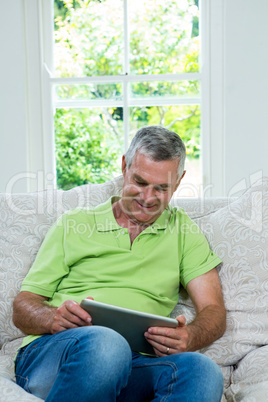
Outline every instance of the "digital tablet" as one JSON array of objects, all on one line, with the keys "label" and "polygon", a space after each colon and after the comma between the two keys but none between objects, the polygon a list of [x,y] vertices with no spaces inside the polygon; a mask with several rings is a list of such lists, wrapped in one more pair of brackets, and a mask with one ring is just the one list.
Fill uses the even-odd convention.
[{"label": "digital tablet", "polygon": [[155,355],[153,348],[147,341],[144,334],[150,327],[167,327],[176,328],[179,322],[175,319],[147,313],[111,305],[93,300],[89,299],[84,299],[81,303],[81,307],[87,311],[92,318],[92,324],[95,325],[104,326],[113,329],[122,335],[128,342],[132,350],[135,351]]}]

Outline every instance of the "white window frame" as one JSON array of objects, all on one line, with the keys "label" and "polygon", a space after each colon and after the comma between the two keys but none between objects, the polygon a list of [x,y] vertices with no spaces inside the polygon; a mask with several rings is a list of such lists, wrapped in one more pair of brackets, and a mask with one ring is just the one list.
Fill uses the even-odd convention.
[{"label": "white window frame", "polygon": [[[50,74],[46,66],[52,66],[51,49],[48,49],[53,38],[49,32],[52,32],[53,20],[51,4],[50,0],[23,0],[24,20],[25,63],[26,77],[27,141],[27,168],[28,172],[27,191],[40,191],[46,189],[56,188],[56,178],[55,174],[56,170],[54,142],[54,130],[52,101],[50,85]],[[46,32],[43,31],[46,26]]]},{"label": "white window frame", "polygon": [[[25,31],[28,102],[28,163],[29,171],[39,173],[38,188],[35,181],[30,180],[27,188],[31,191],[47,188],[56,187],[53,111],[53,107],[79,107],[96,106],[123,106],[124,116],[125,150],[128,145],[129,122],[128,111],[130,106],[178,105],[201,104],[202,171],[203,177],[203,194],[195,194],[199,196],[220,196],[224,194],[224,164],[223,89],[223,0],[202,0],[200,24],[201,34],[201,68],[199,73],[166,74],[158,75],[131,75],[127,74],[118,76],[71,78],[55,78],[53,71],[53,58],[52,54],[53,36],[53,0],[24,0],[24,15]],[[177,98],[166,98],[153,100],[131,100],[128,95],[129,83],[144,79],[148,81],[201,80],[201,96],[189,99]],[[124,95],[123,101],[104,100],[72,101],[61,101],[53,102],[53,88],[55,84],[72,83],[91,83],[94,82],[122,82]],[[125,46],[128,46],[127,0],[124,0],[125,4],[124,23],[125,33]],[[126,50],[124,62],[125,73],[129,71],[128,53]]]},{"label": "white window frame", "polygon": [[202,107],[201,114],[202,165],[203,179],[203,197],[222,197],[226,195],[225,158],[225,154],[224,99],[225,95],[224,88],[224,65],[225,61],[224,44],[224,22],[226,2],[223,0],[202,0],[201,17],[201,36],[202,40],[201,45],[201,64],[202,84],[201,103]]}]

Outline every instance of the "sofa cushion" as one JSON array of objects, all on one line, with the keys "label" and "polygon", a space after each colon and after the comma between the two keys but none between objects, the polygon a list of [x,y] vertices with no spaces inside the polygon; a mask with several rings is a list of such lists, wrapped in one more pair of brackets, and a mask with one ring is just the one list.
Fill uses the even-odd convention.
[{"label": "sofa cushion", "polygon": [[122,186],[122,175],[112,181],[102,184],[91,184],[78,187],[68,191],[64,191],[54,190],[23,194],[0,194],[0,347],[6,342],[22,336],[22,333],[12,324],[12,305],[14,298],[19,291],[23,280],[34,260],[38,250],[48,230],[57,218],[65,211],[72,208],[81,207],[95,206],[105,201],[113,194],[120,194]]},{"label": "sofa cushion", "polygon": [[231,401],[235,400],[236,402],[243,401],[266,401],[268,398],[268,346],[263,346],[251,352],[242,359],[237,365],[231,376],[231,383],[226,393],[227,400]]},{"label": "sofa cushion", "polygon": [[219,209],[229,205],[231,203],[237,199],[235,197],[231,198],[227,197],[197,198],[184,198],[176,197],[176,192],[170,201],[170,205],[175,207],[179,207],[185,210],[190,218],[195,220],[202,217],[217,211]]},{"label": "sofa cushion", "polygon": [[[173,205],[179,203],[199,225],[207,237],[212,248],[222,259],[223,263],[219,269],[227,311],[227,330],[224,336],[202,352],[213,358],[223,369],[228,398],[235,394],[244,396],[244,386],[249,391],[254,388],[255,378],[249,376],[243,383],[244,368],[247,364],[247,356],[253,356],[262,349],[261,344],[267,344],[267,315],[265,311],[267,305],[268,285],[267,273],[268,201],[268,178],[261,183],[253,185],[243,196],[229,204],[227,200],[172,200]],[[32,263],[48,229],[59,216],[66,210],[77,207],[93,206],[105,201],[113,194],[120,194],[122,185],[122,176],[114,181],[99,185],[86,185],[65,192],[59,191],[50,191],[28,194],[0,195],[0,344],[13,340],[1,349],[0,380],[11,395],[18,395],[17,387],[9,378],[14,378],[13,359],[18,346],[22,335],[12,324],[11,315],[13,299],[20,289],[21,283]],[[183,289],[180,293],[181,300],[173,315],[183,312],[189,321],[194,317],[194,310],[186,292]],[[262,392],[267,390],[267,380],[265,376],[260,385]],[[24,394],[19,400],[28,400]],[[256,366],[256,372],[259,377],[260,370]],[[229,388],[231,378],[233,382]]]},{"label": "sofa cushion", "polygon": [[[213,251],[222,259],[223,263],[219,268],[219,272],[227,313],[227,329],[224,336],[202,351],[222,366],[234,365],[250,352],[263,345],[268,345],[268,316],[267,312],[268,298],[268,179],[266,178],[251,187],[241,196],[229,205],[214,212],[195,219],[207,238]],[[180,303],[175,313],[181,312],[186,315],[189,322],[194,316],[194,310],[186,291],[181,291]]]},{"label": "sofa cushion", "polygon": [[26,392],[23,388],[19,387],[17,384],[10,380],[4,377],[0,377],[0,384],[1,396],[1,400],[7,402],[42,402],[42,399],[38,398],[31,394]]}]

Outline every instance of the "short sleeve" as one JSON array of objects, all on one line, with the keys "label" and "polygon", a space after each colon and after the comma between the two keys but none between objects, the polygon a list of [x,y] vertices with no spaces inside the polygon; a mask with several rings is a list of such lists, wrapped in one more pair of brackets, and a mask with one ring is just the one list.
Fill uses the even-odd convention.
[{"label": "short sleeve", "polygon": [[208,242],[206,238],[197,225],[185,214],[183,216],[182,223],[180,228],[183,241],[182,242],[183,251],[182,256],[180,267],[180,280],[183,286],[186,288],[187,284],[193,279],[209,271],[214,268],[222,262],[218,256],[210,249]]},{"label": "short sleeve", "polygon": [[56,290],[59,283],[64,276],[68,274],[69,268],[66,263],[64,247],[64,215],[57,220],[57,221],[48,231],[33,264],[25,278],[22,284],[21,291],[27,291],[47,297],[51,298]]}]

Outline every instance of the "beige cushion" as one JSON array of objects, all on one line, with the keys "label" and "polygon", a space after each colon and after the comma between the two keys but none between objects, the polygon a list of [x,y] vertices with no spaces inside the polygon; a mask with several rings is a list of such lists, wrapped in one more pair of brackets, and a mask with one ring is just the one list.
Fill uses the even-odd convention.
[{"label": "beige cushion", "polygon": [[34,396],[30,394],[25,391],[15,383],[12,381],[0,376],[0,387],[1,393],[0,400],[4,402],[38,402],[42,401],[41,399]]},{"label": "beige cushion", "polygon": [[226,197],[222,198],[221,197],[213,198],[177,198],[175,193],[170,202],[170,206],[179,207],[185,210],[188,216],[192,219],[197,219],[217,211],[219,209],[229,205],[237,198],[230,198]]},{"label": "beige cushion", "polygon": [[0,401],[11,402],[21,402],[41,401],[41,399],[34,396],[30,394],[25,391],[15,383],[14,362],[14,358],[17,350],[21,343],[21,339],[19,338],[10,342],[6,342],[0,351],[0,391],[1,389]]},{"label": "beige cushion", "polygon": [[[267,312],[268,300],[268,184],[267,177],[262,183],[257,183],[231,204],[213,213],[205,215],[195,220],[204,232],[212,248],[223,261],[219,271],[227,313],[227,329],[224,336],[202,351],[222,366],[234,365],[250,352],[263,345],[268,345],[268,316]],[[194,316],[194,311],[187,294],[182,290],[180,305],[175,312],[183,312],[190,321]]]},{"label": "beige cushion", "polygon": [[60,191],[48,191],[25,194],[0,194],[0,347],[6,342],[22,336],[21,332],[15,328],[12,322],[12,305],[14,298],[19,291],[23,280],[34,260],[38,250],[48,230],[56,219],[65,211],[72,208],[79,207],[95,206],[105,201],[113,194],[119,194],[122,186],[122,175],[116,179],[110,182],[103,184],[91,184],[75,188],[66,192]]},{"label": "beige cushion", "polygon": [[249,353],[237,364],[237,368],[233,372],[231,379],[231,384],[226,393],[228,401],[251,401],[262,402],[268,400],[268,346],[263,346]]},{"label": "beige cushion", "polygon": [[[179,203],[200,226],[206,234],[212,248],[224,261],[219,271],[228,313],[226,334],[203,352],[214,359],[222,368],[224,375],[227,400],[247,400],[245,395],[250,394],[250,400],[255,401],[254,396],[260,394],[259,401],[264,400],[260,397],[267,394],[267,350],[258,346],[267,344],[267,297],[268,293],[267,264],[268,181],[266,178],[261,185],[255,185],[237,200],[228,205],[228,200],[172,200],[173,205]],[[100,185],[87,185],[64,192],[60,191],[43,192],[30,194],[0,195],[0,346],[6,342],[0,352],[0,388],[5,401],[28,401],[39,400],[19,388],[14,382],[13,358],[21,341],[22,333],[13,326],[11,316],[13,299],[19,291],[21,283],[32,263],[49,227],[65,210],[80,206],[93,206],[105,201],[113,194],[121,194],[122,176],[113,181]],[[173,315],[183,312],[190,321],[194,316],[194,310],[186,292],[181,291],[181,300]],[[247,376],[248,371],[251,366],[251,355],[256,362]],[[266,353],[266,357],[259,358],[258,352]]]}]

